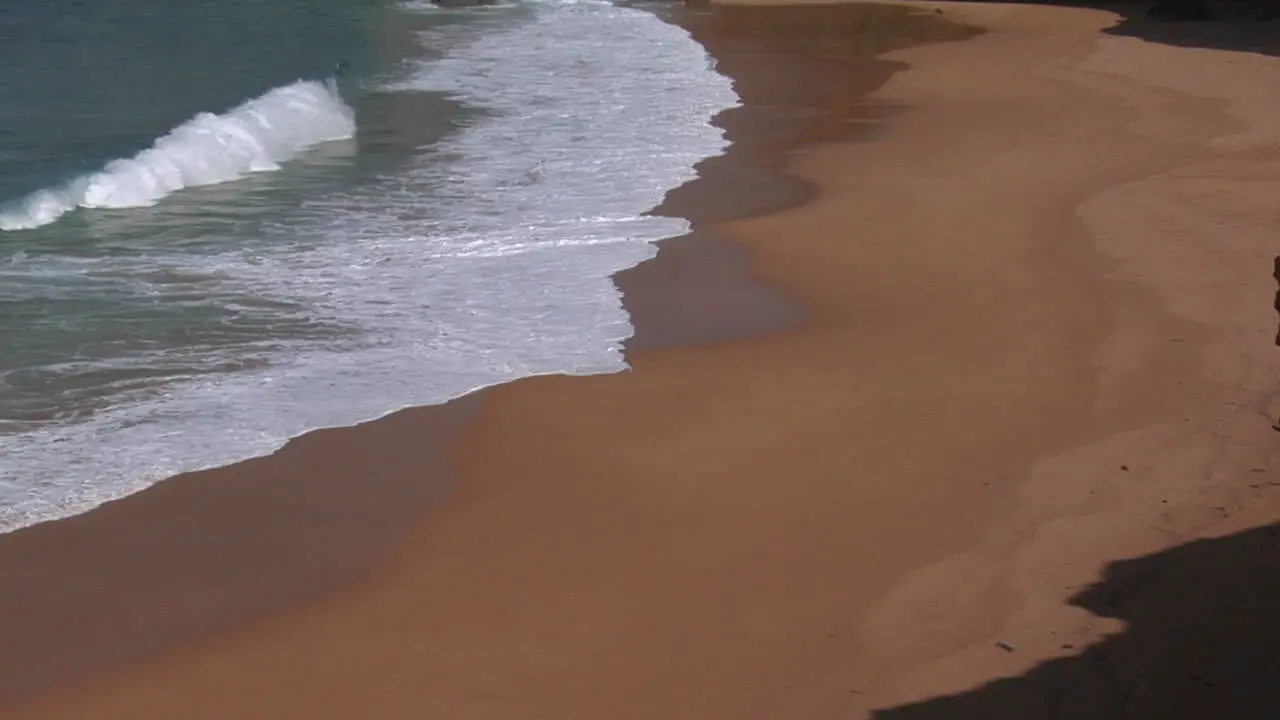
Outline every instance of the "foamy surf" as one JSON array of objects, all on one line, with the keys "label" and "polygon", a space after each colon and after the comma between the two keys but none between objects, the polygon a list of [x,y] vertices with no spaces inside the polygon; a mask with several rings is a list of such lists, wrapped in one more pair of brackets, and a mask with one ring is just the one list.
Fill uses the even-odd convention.
[{"label": "foamy surf", "polygon": [[352,137],[355,129],[354,112],[342,99],[334,82],[302,81],[279,87],[221,114],[202,113],[170,131],[134,157],[113,160],[100,171],[74,179],[63,186],[38,190],[0,212],[0,230],[10,231],[36,228],[53,222],[75,208],[131,208],[151,206],[180,189],[230,182],[250,173],[272,171],[301,152],[318,144]]},{"label": "foamy surf", "polygon": [[[366,115],[372,134],[433,119],[446,105],[388,102],[446,94],[468,110],[454,129],[414,148],[357,182],[298,194],[263,221],[188,227],[189,217],[169,218],[175,227],[150,228],[151,222],[67,224],[67,236],[98,241],[72,254],[34,253],[16,260],[8,276],[41,281],[1,283],[35,317],[70,303],[72,327],[56,326],[68,350],[10,374],[12,399],[24,404],[6,434],[0,416],[0,532],[73,514],[144,488],[165,477],[261,455],[312,429],[357,424],[409,405],[434,404],[479,388],[533,375],[611,373],[627,369],[620,345],[633,331],[611,274],[653,256],[653,241],[687,231],[686,221],[648,214],[668,190],[693,177],[695,163],[725,148],[725,138],[707,121],[738,99],[687,32],[643,11],[604,3],[545,0],[436,22],[420,18],[422,50],[374,82],[379,96]],[[130,313],[104,325],[83,311],[106,298]],[[102,390],[103,403],[82,402],[84,389]]]}]

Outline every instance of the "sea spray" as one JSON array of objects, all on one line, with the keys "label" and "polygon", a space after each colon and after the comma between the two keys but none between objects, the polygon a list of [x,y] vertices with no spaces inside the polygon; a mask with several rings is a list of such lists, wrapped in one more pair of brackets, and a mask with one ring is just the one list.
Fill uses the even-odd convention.
[{"label": "sea spray", "polygon": [[355,129],[354,112],[342,99],[334,82],[301,80],[289,85],[275,88],[222,114],[202,113],[170,131],[136,156],[110,161],[102,170],[77,178],[62,186],[39,190],[0,211],[0,230],[10,231],[36,228],[53,222],[76,207],[93,208],[125,208],[146,207],[183,188],[212,185],[235,180],[249,173],[272,171],[302,151],[317,144],[351,137]]}]

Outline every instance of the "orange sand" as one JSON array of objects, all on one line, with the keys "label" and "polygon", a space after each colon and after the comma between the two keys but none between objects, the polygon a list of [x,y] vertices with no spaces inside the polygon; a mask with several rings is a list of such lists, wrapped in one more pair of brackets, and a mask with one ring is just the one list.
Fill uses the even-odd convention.
[{"label": "orange sand", "polygon": [[[895,50],[888,58],[910,64],[870,97],[874,107],[894,110],[872,139],[811,144],[790,156],[788,171],[817,185],[818,198],[800,207],[715,228],[749,250],[753,275],[803,301],[812,314],[800,329],[709,346],[633,352],[633,372],[608,377],[531,379],[496,389],[454,446],[459,486],[369,578],[313,602],[10,708],[4,718],[549,718],[566,719],[849,718],[1024,672],[1045,659],[1069,654],[1121,629],[1063,602],[1110,561],[1280,518],[1280,496],[1258,478],[1276,478],[1273,282],[1270,276],[1280,192],[1280,62],[1259,56],[1168,47],[1100,34],[1115,19],[1105,12],[1047,7],[938,4],[944,17],[989,28],[978,38]],[[851,24],[808,45],[826,53],[878,44],[865,34],[904,31],[890,21]],[[866,115],[855,94],[825,93],[815,137],[837,137],[831,126]],[[829,24],[818,11],[791,16],[729,12],[730,20],[756,28]]]}]

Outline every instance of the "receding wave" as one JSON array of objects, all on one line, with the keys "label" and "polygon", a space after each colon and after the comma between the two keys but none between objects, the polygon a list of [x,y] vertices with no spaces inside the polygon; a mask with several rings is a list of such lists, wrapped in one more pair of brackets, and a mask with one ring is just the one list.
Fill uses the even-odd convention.
[{"label": "receding wave", "polygon": [[0,210],[0,230],[10,231],[36,228],[53,222],[75,208],[125,208],[146,207],[183,188],[217,184],[237,179],[248,173],[272,171],[302,151],[319,143],[352,137],[355,129],[354,112],[342,99],[334,82],[302,81],[279,87],[221,114],[202,113],[170,131],[136,156],[110,161],[102,170],[77,178],[62,186],[39,190]]},{"label": "receding wave", "polygon": [[[51,326],[22,340],[29,346],[50,336],[65,352],[32,357],[31,370],[10,374],[10,416],[26,422],[0,428],[0,532],[70,514],[142,489],[164,477],[269,453],[309,429],[357,424],[407,405],[438,403],[477,388],[532,375],[610,373],[627,369],[620,346],[633,330],[611,275],[653,256],[651,241],[687,232],[687,222],[648,213],[669,189],[695,177],[694,164],[724,148],[725,140],[709,119],[739,101],[728,79],[714,72],[704,50],[683,30],[646,11],[605,2],[546,0],[475,19],[415,23],[423,50],[377,84],[380,101],[441,94],[481,112],[423,117],[418,104],[371,106],[382,122],[464,120],[415,152],[406,152],[398,137],[385,148],[396,164],[369,155],[371,174],[307,196],[242,229],[193,217],[200,225],[136,229],[106,222],[101,237],[134,239],[123,253],[104,241],[99,254],[34,252],[0,266],[0,302],[7,293],[23,304],[8,324],[17,328],[24,311]],[[135,376],[155,368],[164,374],[162,386]],[[436,102],[422,110],[451,114],[453,107]]]}]

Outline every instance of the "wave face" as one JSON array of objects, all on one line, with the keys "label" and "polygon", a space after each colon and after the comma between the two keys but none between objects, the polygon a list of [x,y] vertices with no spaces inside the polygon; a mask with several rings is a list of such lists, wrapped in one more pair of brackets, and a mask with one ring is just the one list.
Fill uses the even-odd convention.
[{"label": "wave face", "polygon": [[354,111],[340,98],[335,82],[301,81],[271,90],[222,114],[202,113],[182,124],[133,157],[110,161],[101,171],[77,178],[62,187],[38,190],[0,213],[0,231],[26,230],[48,225],[75,208],[148,208],[178,190],[233,181],[249,173],[273,171],[305,149],[321,143],[352,137],[355,129]]},{"label": "wave face", "polygon": [[[653,241],[686,232],[686,221],[647,215],[668,190],[694,177],[693,165],[726,146],[710,117],[738,102],[728,80],[713,70],[704,51],[686,32],[644,11],[604,3],[543,0],[499,8],[411,11],[386,26],[421,30],[402,39],[421,51],[368,81],[363,94],[349,94],[361,115],[361,142],[323,144],[275,173],[178,195],[149,210],[92,213],[29,235],[81,232],[103,238],[60,255],[34,251],[0,261],[0,300],[59,338],[47,354],[31,337],[30,360],[0,379],[0,407],[26,407],[7,427],[0,413],[0,530],[73,514],[173,475],[271,452],[302,432],[369,420],[404,407],[442,402],[478,388],[533,375],[613,373],[627,369],[620,344],[633,330],[611,276],[654,255]],[[421,128],[434,123],[445,129],[424,137]],[[373,155],[390,146],[393,163]]]}]

